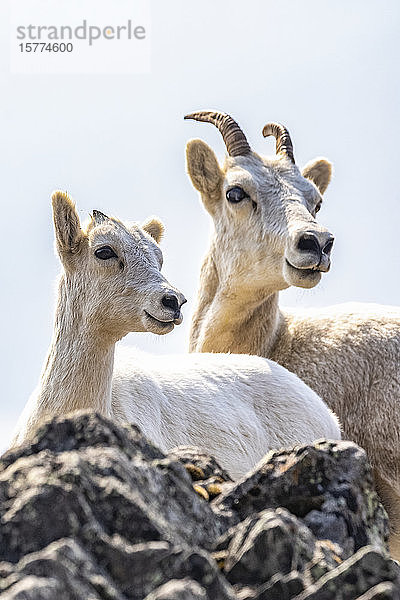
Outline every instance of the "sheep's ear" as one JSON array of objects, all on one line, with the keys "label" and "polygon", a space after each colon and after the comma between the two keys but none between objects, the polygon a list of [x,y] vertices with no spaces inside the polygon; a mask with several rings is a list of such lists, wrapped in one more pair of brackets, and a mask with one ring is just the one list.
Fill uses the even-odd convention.
[{"label": "sheep's ear", "polygon": [[333,166],[331,162],[324,158],[318,158],[311,161],[306,164],[302,171],[302,175],[306,178],[312,181],[317,187],[321,194],[324,194],[330,182],[332,175],[333,170]]},{"label": "sheep's ear", "polygon": [[188,142],[186,149],[187,170],[194,187],[201,193],[203,202],[207,210],[212,213],[216,203],[220,198],[222,185],[224,177],[213,150],[202,140],[196,139]]},{"label": "sheep's ear", "polygon": [[52,196],[52,200],[53,214],[57,251],[64,265],[69,262],[73,256],[79,252],[84,235],[81,229],[78,215],[74,203],[68,195],[69,194],[59,191],[55,191]]},{"label": "sheep's ear", "polygon": [[146,232],[159,244],[163,236],[164,232],[164,226],[158,218],[154,217],[149,217],[142,225],[142,229]]}]

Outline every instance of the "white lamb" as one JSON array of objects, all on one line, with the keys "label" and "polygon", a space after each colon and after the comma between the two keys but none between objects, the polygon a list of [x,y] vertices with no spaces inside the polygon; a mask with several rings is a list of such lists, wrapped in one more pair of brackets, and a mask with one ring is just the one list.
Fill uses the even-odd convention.
[{"label": "white lamb", "polygon": [[175,356],[150,356],[132,349],[119,349],[114,367],[115,343],[130,331],[148,331],[158,334],[168,333],[182,321],[180,309],[186,299],[161,275],[162,255],[158,245],[163,229],[159,221],[153,218],[142,225],[126,224],[96,211],[86,229],[82,231],[74,204],[66,194],[57,191],[52,197],[57,250],[64,268],[60,280],[53,338],[38,387],[23,411],[13,443],[19,444],[31,436],[36,426],[49,416],[68,413],[81,408],[90,408],[117,420],[137,423],[148,438],[164,450],[181,444],[198,446],[214,455],[235,479],[244,474],[271,448],[311,442],[318,438],[340,439],[340,432],[337,419],[320,398],[296,376],[274,362],[256,356],[217,354],[191,354]]}]

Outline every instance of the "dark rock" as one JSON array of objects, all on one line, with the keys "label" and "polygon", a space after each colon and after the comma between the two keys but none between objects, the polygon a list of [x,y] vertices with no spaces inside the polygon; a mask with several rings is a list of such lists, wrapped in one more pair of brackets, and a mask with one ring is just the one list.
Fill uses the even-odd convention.
[{"label": "dark rock", "polygon": [[[192,448],[178,448],[166,455],[149,443],[136,427],[116,424],[92,413],[78,413],[73,416],[53,419],[38,430],[32,442],[5,454],[0,461],[0,595],[7,600],[268,600],[386,599],[392,597],[399,600],[399,567],[386,556],[387,519],[372,486],[371,474],[363,451],[353,444],[323,442],[309,446],[271,453],[244,479],[235,484],[213,458]],[[368,543],[375,545],[360,549],[354,556],[352,552]]]},{"label": "dark rock", "polygon": [[162,586],[153,592],[146,596],[145,600],[210,600],[205,590],[195,581],[188,579],[184,579],[182,580],[172,580]]},{"label": "dark rock", "polygon": [[145,600],[213,600],[217,598],[220,600],[235,600],[236,597],[233,592],[226,591],[226,595],[222,594],[211,587],[207,593],[206,589],[197,582],[187,578],[180,580],[174,579],[165,584],[147,596],[146,596]]},{"label": "dark rock", "polygon": [[368,544],[387,550],[388,528],[387,516],[374,489],[371,470],[364,451],[351,442],[328,442],[324,441],[311,445],[298,447],[294,449],[270,452],[260,464],[247,476],[225,491],[213,501],[214,507],[240,520],[267,508],[285,507],[293,514],[301,518],[318,539],[328,539],[340,545],[345,555],[349,556],[355,551]]},{"label": "dark rock", "polygon": [[[13,463],[9,452],[0,460],[0,513],[2,517],[2,527],[0,531],[0,559],[15,562],[26,553],[35,551],[62,537],[72,537],[86,540],[99,529],[108,534],[119,534],[131,544],[162,539],[172,542],[182,542],[208,548],[225,527],[209,506],[194,494],[189,477],[181,464],[146,446],[146,442],[137,429],[124,426],[119,427],[119,435],[115,436],[115,426],[101,417],[85,414],[80,417],[56,419],[39,430],[32,446],[25,446],[14,453],[20,458]],[[64,440],[59,430],[70,432],[80,431],[74,446],[75,438]],[[96,441],[92,448],[84,437],[84,431]]]},{"label": "dark rock", "polygon": [[13,574],[0,582],[1,598],[9,598],[25,600],[53,600],[58,597],[67,600],[89,599],[114,600],[125,600],[125,596],[120,593],[110,577],[99,566],[94,559],[81,545],[70,539],[63,539],[52,543],[42,551],[32,553],[22,558],[14,568]]},{"label": "dark rock", "polygon": [[193,482],[193,488],[198,495],[207,501],[212,500],[222,493],[223,490],[229,489],[232,484],[232,480],[229,475],[219,464],[215,459],[194,447],[188,446],[183,446],[173,449],[166,455],[173,460],[179,460],[185,467]]},{"label": "dark rock", "polygon": [[[51,578],[40,578],[29,576],[17,582],[7,591],[1,594],[2,600],[53,600],[57,599],[68,600],[77,600],[81,598],[80,593],[87,593],[87,589],[85,585],[80,586],[80,590],[71,591],[70,584],[66,585],[58,580]],[[98,595],[91,594],[85,597],[91,600],[102,600]]]},{"label": "dark rock", "polygon": [[290,600],[304,590],[305,586],[305,581],[304,576],[294,571],[286,575],[276,574],[268,583],[259,587],[254,595],[248,598],[252,600]]},{"label": "dark rock", "polygon": [[224,600],[232,597],[229,591],[230,586],[221,575],[215,563],[207,553],[199,549],[184,548],[170,545],[165,542],[150,542],[130,547],[123,546],[116,548],[109,545],[109,551],[100,562],[118,585],[127,598],[139,600],[156,588],[172,579],[191,578],[197,582],[209,593],[213,593],[216,600]]},{"label": "dark rock", "polygon": [[79,411],[71,418],[57,417],[50,420],[45,424],[39,427],[31,443],[20,446],[5,453],[1,458],[2,469],[19,458],[36,454],[44,450],[48,450],[54,453],[66,452],[86,448],[111,447],[118,448],[129,458],[139,456],[150,460],[165,457],[163,453],[143,436],[137,426],[133,425],[116,424],[112,421],[88,411]]},{"label": "dark rock", "polygon": [[[229,585],[221,575],[214,560],[203,549],[211,548],[216,539],[227,527],[223,518],[214,512],[209,504],[194,493],[189,475],[180,462],[164,455],[145,440],[136,427],[117,426],[106,419],[92,414],[85,413],[63,418],[56,418],[39,429],[32,443],[7,453],[0,462],[0,561],[4,561],[0,570],[5,576],[0,583],[0,590],[11,594],[16,585],[25,586],[27,577],[42,578],[41,585],[44,594],[58,582],[65,587],[65,598],[141,598],[172,578],[192,577],[208,592],[212,584],[217,598],[229,598]],[[91,586],[89,574],[82,571],[81,553],[86,553],[93,572],[102,573],[114,591],[89,594],[85,587]],[[69,572],[82,574],[81,588]]]},{"label": "dark rock", "polygon": [[361,549],[335,569],[329,572],[319,579],[317,583],[309,587],[295,598],[295,600],[355,600],[361,595],[380,583],[392,583],[395,589],[400,589],[400,567],[396,562],[389,559],[379,551],[370,547],[366,547]]},{"label": "dark rock", "polygon": [[186,578],[190,575],[196,579],[199,588],[211,599],[231,600],[235,597],[220,574],[215,564],[205,552],[180,549],[172,546],[165,542],[150,542],[129,547],[121,542],[113,545],[113,541],[109,539],[107,560],[98,552],[96,557],[71,540],[59,540],[44,550],[27,555],[18,563],[12,576],[1,582],[0,590],[14,589],[16,583],[26,586],[26,581],[34,577],[44,585],[50,573],[54,589],[64,589],[60,597],[66,600],[72,599],[100,598],[106,600],[123,600],[127,598],[139,600],[156,587],[174,578]]},{"label": "dark rock", "polygon": [[341,549],[331,542],[317,540],[308,528],[297,518],[284,509],[280,508],[275,510],[267,510],[246,519],[231,529],[218,540],[213,555],[229,582],[241,593],[240,598],[267,598],[291,598],[318,579],[342,562]]},{"label": "dark rock", "polygon": [[[194,481],[209,479],[213,477],[218,477],[224,482],[231,482],[233,481],[229,474],[218,463],[215,458],[199,450],[198,448],[190,446],[182,446],[172,449],[167,455],[174,460],[178,460],[188,467],[188,472],[192,471]],[[190,469],[193,465],[196,469]]]},{"label": "dark rock", "polygon": [[393,584],[394,583],[387,582],[376,585],[364,594],[355,600],[400,600],[400,590],[398,586]]},{"label": "dark rock", "polygon": [[312,559],[315,551],[315,539],[311,532],[297,519],[284,509],[278,509],[277,511],[267,510],[247,519],[238,525],[229,545],[224,567],[224,572],[228,580],[233,584],[255,585],[264,583],[270,580],[276,573],[287,574],[294,570],[301,572]]}]

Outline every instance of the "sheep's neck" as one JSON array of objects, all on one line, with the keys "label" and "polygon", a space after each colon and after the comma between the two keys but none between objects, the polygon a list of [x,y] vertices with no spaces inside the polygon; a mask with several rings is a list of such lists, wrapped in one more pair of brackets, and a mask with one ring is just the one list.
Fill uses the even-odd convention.
[{"label": "sheep's neck", "polygon": [[51,344],[42,374],[38,402],[39,418],[49,415],[63,414],[83,408],[90,408],[106,415],[111,415],[111,387],[113,368],[115,343],[100,334],[99,324],[93,321],[85,308],[90,303],[82,289],[63,277],[60,281],[53,336]]},{"label": "sheep's neck", "polygon": [[[267,356],[271,354],[278,338],[283,319],[278,305],[279,293],[273,290],[254,290],[248,289],[238,290],[235,276],[222,277],[218,272],[218,253],[212,247],[203,264],[200,281],[200,288],[198,304],[194,314],[191,335],[190,350],[198,352],[225,352],[257,354]],[[230,286],[233,281],[235,286]]]}]

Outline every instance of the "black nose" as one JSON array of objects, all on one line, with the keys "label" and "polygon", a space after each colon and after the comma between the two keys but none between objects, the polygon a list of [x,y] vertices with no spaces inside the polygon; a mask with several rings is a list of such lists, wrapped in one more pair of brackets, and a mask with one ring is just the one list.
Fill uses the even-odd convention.
[{"label": "black nose", "polygon": [[175,312],[179,312],[179,303],[178,298],[176,295],[172,294],[167,294],[165,295],[164,295],[161,301],[164,307],[171,309]]},{"label": "black nose", "polygon": [[310,233],[305,233],[300,236],[297,246],[299,250],[303,252],[308,252],[315,253],[319,255],[321,250],[320,249],[320,245],[318,240],[314,234]]},{"label": "black nose", "polygon": [[316,254],[318,256],[324,255],[329,256],[333,246],[334,238],[330,234],[328,238],[324,235],[320,240],[314,233],[310,232],[306,232],[301,235],[298,240],[297,245],[298,250],[305,252]]},{"label": "black nose", "polygon": [[334,237],[332,235],[325,244],[322,249],[322,253],[328,256],[330,255],[333,245],[334,241]]}]

